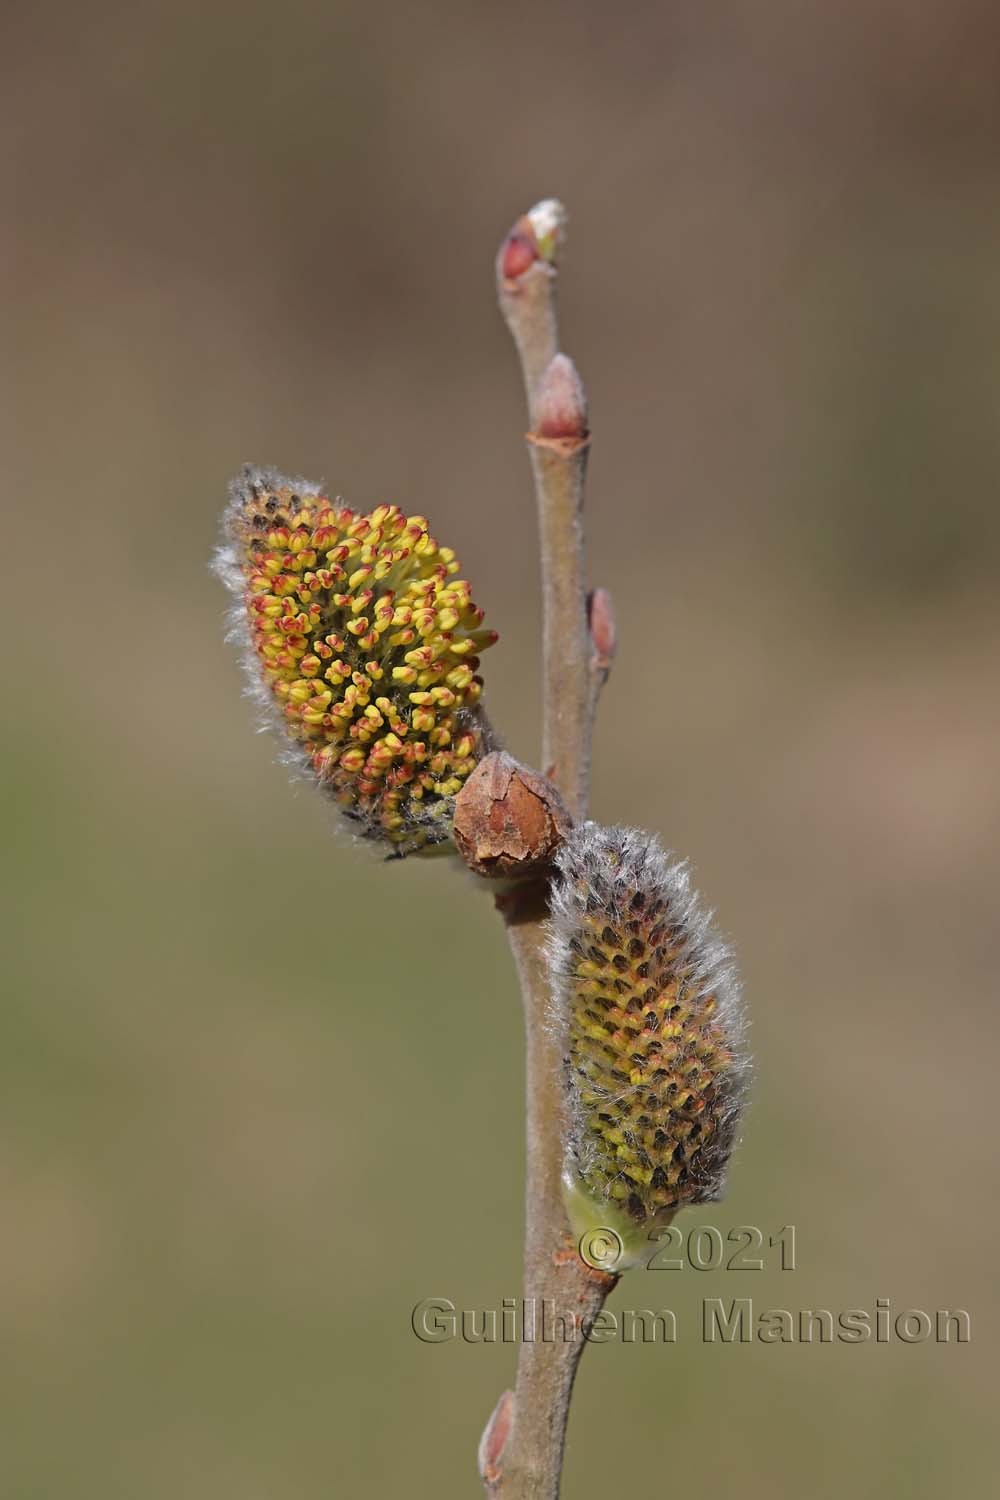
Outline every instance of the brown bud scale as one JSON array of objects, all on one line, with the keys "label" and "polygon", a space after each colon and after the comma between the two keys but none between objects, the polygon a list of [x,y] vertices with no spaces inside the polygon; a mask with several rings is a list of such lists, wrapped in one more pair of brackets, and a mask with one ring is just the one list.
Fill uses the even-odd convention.
[{"label": "brown bud scale", "polygon": [[571,819],[557,791],[544,777],[522,766],[503,751],[487,755],[468,779],[456,799],[453,834],[456,845],[470,869],[481,876],[513,878],[536,874],[547,867],[570,831]]}]

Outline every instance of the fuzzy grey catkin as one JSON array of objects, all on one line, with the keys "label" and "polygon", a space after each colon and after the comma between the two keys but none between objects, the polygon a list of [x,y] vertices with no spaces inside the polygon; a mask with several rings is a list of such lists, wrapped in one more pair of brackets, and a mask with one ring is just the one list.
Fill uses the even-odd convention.
[{"label": "fuzzy grey catkin", "polygon": [[576,827],[560,852],[552,900],[550,955],[553,972],[554,1022],[565,1045],[566,1135],[564,1179],[573,1226],[607,1223],[635,1241],[684,1206],[719,1198],[747,1089],[749,1065],[745,1047],[745,1020],[733,958],[691,888],[686,866],[671,862],[653,835],[588,823]]}]

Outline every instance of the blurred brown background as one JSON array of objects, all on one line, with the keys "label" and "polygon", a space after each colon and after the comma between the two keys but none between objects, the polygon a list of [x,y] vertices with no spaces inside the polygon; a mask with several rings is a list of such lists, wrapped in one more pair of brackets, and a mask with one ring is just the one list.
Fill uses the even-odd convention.
[{"label": "blurred brown background", "polygon": [[387,499],[424,513],[455,548],[503,641],[487,660],[488,700],[514,751],[536,756],[538,579],[516,363],[492,301],[492,256],[506,225],[538,196],[559,193],[572,213],[561,291],[564,342],[588,379],[595,433],[589,508],[592,576],[615,593],[622,644],[598,734],[594,814],[653,827],[687,856],[738,948],[755,1023],[756,1097],[726,1203],[690,1221],[799,1227],[796,1273],[632,1275],[613,1306],[672,1306],[690,1331],[702,1297],[752,1295],[757,1307],[969,1308],[972,1344],[805,1347],[606,1346],[586,1354],[569,1440],[568,1500],[672,1489],[748,1496],[927,1497],[986,1492],[993,1451],[998,772],[1000,228],[1000,23],[978,0],[498,6],[101,1],[7,8],[2,23],[6,582],[4,681],[8,953],[0,1022],[0,1490],[14,1500],[219,1500],[476,1493],[475,1439],[514,1362],[510,1346],[421,1345],[409,1330],[412,1304],[434,1294],[477,1309],[518,1294],[521,1223],[520,1018],[504,940],[485,897],[449,867],[379,864],[331,837],[330,817],[272,761],[222,639],[223,597],[206,566],[228,477],[247,458],[310,474],[361,507]]}]

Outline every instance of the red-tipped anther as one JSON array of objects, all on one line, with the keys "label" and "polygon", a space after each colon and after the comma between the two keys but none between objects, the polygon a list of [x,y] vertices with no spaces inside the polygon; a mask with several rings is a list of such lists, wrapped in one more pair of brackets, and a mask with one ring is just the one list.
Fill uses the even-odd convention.
[{"label": "red-tipped anther", "polygon": [[616,624],[611,593],[603,588],[597,588],[590,595],[588,605],[590,631],[593,649],[593,663],[598,670],[608,672],[614,658],[617,644]]},{"label": "red-tipped anther", "polygon": [[483,1432],[478,1451],[478,1461],[480,1475],[489,1493],[494,1492],[500,1482],[502,1453],[513,1423],[514,1399],[512,1391],[504,1390]]},{"label": "red-tipped anther", "polygon": [[572,360],[561,352],[553,358],[545,370],[539,383],[536,401],[536,436],[548,439],[581,440],[587,437],[587,405],[583,384]]},{"label": "red-tipped anther", "polygon": [[539,258],[538,250],[533,235],[524,231],[518,224],[511,232],[502,246],[500,264],[501,274],[505,280],[512,281],[523,275]]}]

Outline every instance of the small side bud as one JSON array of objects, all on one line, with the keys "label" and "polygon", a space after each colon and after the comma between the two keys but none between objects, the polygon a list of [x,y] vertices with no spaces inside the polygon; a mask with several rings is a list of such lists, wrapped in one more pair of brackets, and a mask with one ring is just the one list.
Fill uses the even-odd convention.
[{"label": "small side bud", "polygon": [[617,630],[612,598],[609,590],[598,587],[590,594],[588,602],[588,619],[592,645],[592,663],[595,670],[606,675],[609,671],[615,655],[617,646]]},{"label": "small side bud", "polygon": [[504,1390],[487,1423],[481,1438],[478,1451],[478,1464],[480,1476],[486,1488],[487,1494],[495,1494],[500,1482],[503,1450],[512,1427],[514,1412],[514,1393],[510,1390]]},{"label": "small side bud", "polygon": [[555,788],[543,777],[517,763],[508,753],[493,752],[480,761],[456,797],[453,832],[455,842],[468,867],[480,876],[514,878],[538,873],[549,865],[571,829],[571,819]]},{"label": "small side bud", "polygon": [[542,375],[538,387],[535,406],[536,416],[536,436],[544,439],[578,441],[586,439],[588,432],[588,417],[586,397],[582,381],[574,363],[568,356],[559,353],[549,363]]}]

